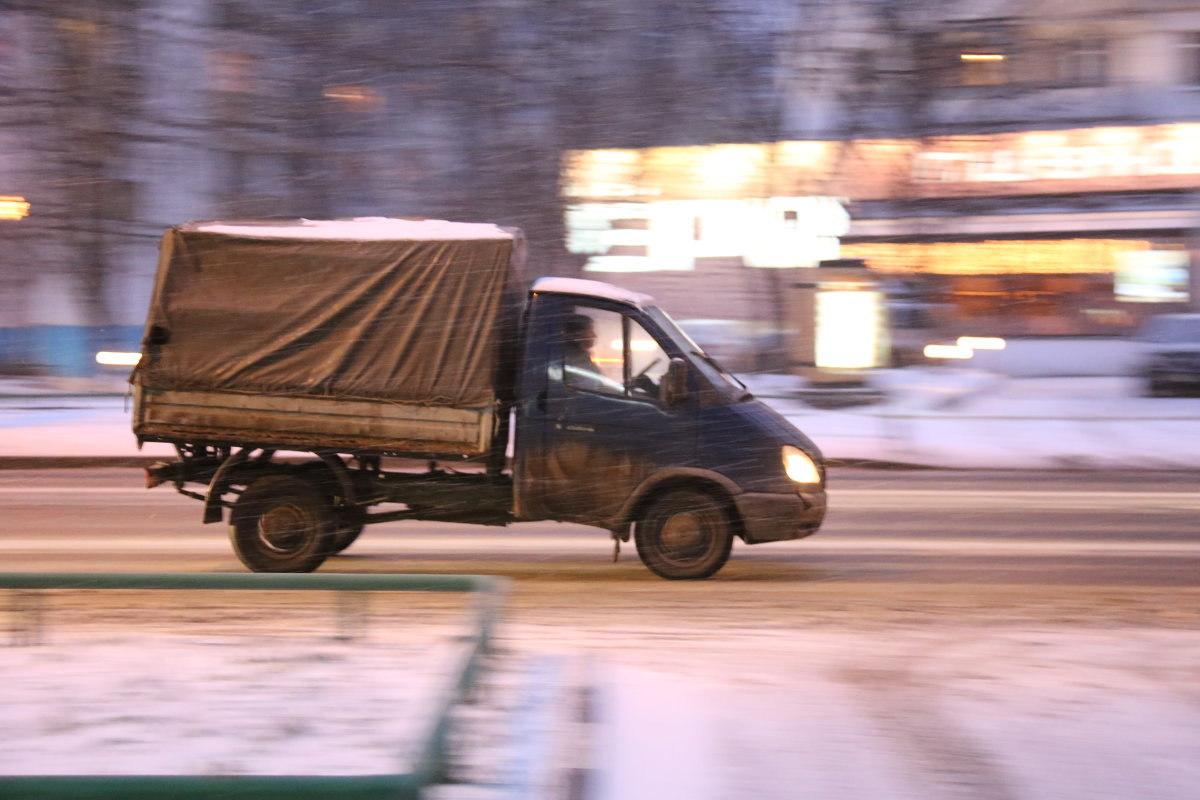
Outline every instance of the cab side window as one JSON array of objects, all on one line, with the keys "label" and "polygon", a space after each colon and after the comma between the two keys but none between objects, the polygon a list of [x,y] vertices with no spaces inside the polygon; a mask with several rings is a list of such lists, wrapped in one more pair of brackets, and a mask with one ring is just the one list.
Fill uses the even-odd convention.
[{"label": "cab side window", "polygon": [[576,305],[569,310],[563,322],[563,381],[569,388],[625,397],[652,399],[657,397],[658,387],[669,363],[666,353],[643,326],[628,316],[609,310]]},{"label": "cab side window", "polygon": [[635,397],[649,397],[657,399],[662,381],[669,367],[670,359],[659,343],[637,322],[630,318],[627,330],[627,338],[629,357],[627,373],[625,383],[630,394]]}]

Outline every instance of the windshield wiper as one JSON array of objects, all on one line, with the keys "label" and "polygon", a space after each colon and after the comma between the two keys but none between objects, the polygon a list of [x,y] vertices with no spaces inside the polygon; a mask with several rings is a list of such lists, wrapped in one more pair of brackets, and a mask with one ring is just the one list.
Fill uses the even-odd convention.
[{"label": "windshield wiper", "polygon": [[694,355],[699,357],[720,374],[723,378],[736,384],[736,386],[742,390],[742,394],[737,397],[735,402],[740,402],[754,398],[746,385],[735,375],[726,370],[710,355],[698,349],[694,349],[689,352]]}]

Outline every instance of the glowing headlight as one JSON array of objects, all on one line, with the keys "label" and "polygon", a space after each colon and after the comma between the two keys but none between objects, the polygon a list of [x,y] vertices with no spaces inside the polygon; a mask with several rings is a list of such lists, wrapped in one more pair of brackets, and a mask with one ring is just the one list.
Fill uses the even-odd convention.
[{"label": "glowing headlight", "polygon": [[789,479],[798,483],[819,483],[821,478],[817,466],[809,456],[797,447],[786,445],[782,449],[782,459],[785,471]]}]

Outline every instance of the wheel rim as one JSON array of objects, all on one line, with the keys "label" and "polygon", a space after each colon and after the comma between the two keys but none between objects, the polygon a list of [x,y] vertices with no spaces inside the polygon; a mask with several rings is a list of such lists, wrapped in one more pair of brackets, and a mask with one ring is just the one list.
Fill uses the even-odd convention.
[{"label": "wheel rim", "polygon": [[698,513],[682,512],[671,515],[663,524],[660,536],[663,556],[674,562],[690,562],[704,555],[707,549],[708,542],[705,536],[705,522]]},{"label": "wheel rim", "polygon": [[266,549],[276,553],[289,554],[297,552],[303,548],[306,542],[308,528],[313,524],[310,516],[302,509],[293,505],[285,505],[273,508],[259,518],[257,529],[258,539]]}]

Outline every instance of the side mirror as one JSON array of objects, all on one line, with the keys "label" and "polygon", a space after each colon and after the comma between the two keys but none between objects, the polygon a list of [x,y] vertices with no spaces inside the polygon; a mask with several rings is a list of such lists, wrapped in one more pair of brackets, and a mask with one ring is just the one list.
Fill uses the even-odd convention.
[{"label": "side mirror", "polygon": [[666,407],[675,407],[682,403],[689,393],[689,367],[688,362],[681,358],[672,358],[661,384],[661,399]]}]

